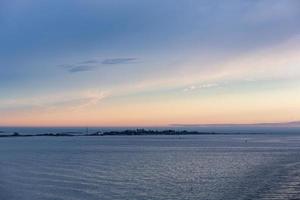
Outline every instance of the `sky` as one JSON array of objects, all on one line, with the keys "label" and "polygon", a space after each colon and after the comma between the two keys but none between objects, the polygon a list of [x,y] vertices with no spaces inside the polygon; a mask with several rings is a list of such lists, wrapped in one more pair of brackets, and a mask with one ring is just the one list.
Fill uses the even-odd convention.
[{"label": "sky", "polygon": [[163,126],[171,124],[266,123],[296,121],[300,120],[300,0],[165,0],[0,0],[0,126]]}]

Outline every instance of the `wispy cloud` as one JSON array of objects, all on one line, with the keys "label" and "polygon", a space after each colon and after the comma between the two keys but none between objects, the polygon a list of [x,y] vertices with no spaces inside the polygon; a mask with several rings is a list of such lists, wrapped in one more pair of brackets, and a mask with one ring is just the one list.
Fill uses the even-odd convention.
[{"label": "wispy cloud", "polygon": [[82,61],[77,64],[95,64],[100,62],[97,60],[84,60],[86,61]]},{"label": "wispy cloud", "polygon": [[211,88],[219,86],[219,84],[215,83],[205,83],[207,84],[193,85],[189,86],[183,89],[184,92],[187,92],[197,90]]},{"label": "wispy cloud", "polygon": [[69,69],[67,70],[71,73],[75,73],[80,72],[91,71],[97,68],[95,67],[97,66],[84,65],[81,65],[77,66],[73,66]]},{"label": "wispy cloud", "polygon": [[84,72],[96,70],[98,68],[102,66],[100,65],[115,65],[130,64],[134,63],[137,59],[138,58],[129,57],[127,58],[112,58],[100,60],[94,59],[86,60],[78,62],[74,64],[65,64],[59,65],[57,66],[66,69],[68,72],[73,73]]},{"label": "wispy cloud", "polygon": [[115,58],[111,59],[106,59],[101,62],[103,64],[110,65],[123,64],[127,64],[132,63],[138,59],[136,58]]},{"label": "wispy cloud", "polygon": [[45,98],[45,95],[32,97],[33,98],[18,99],[8,100],[4,101],[4,100],[0,101],[0,111],[10,113],[16,111],[26,111],[35,110],[44,111],[65,109],[72,110],[79,109],[83,109],[89,106],[92,106],[97,104],[104,99],[110,96],[107,92],[96,90],[88,90],[77,93],[73,94],[59,94],[47,96]]}]

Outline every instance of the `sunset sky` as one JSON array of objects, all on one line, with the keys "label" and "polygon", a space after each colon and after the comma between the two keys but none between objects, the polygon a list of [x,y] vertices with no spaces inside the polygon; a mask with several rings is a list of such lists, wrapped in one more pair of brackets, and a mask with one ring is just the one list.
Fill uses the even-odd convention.
[{"label": "sunset sky", "polygon": [[215,0],[0,0],[0,126],[161,126],[171,124],[244,123],[279,122],[296,121],[300,120],[300,0],[231,0],[227,1]]}]

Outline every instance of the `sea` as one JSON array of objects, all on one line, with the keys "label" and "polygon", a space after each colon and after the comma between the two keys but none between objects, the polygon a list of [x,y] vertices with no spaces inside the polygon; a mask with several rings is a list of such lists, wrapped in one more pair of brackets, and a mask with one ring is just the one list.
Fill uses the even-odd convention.
[{"label": "sea", "polygon": [[[284,129],[280,131],[262,134],[253,134],[246,131],[239,134],[193,135],[163,136],[114,136],[92,137],[85,136],[75,137],[28,137],[0,138],[0,200],[7,200],[152,200],[258,200],[262,199],[295,200],[300,198],[300,134],[296,130],[284,132]],[[10,132],[19,132],[25,134],[52,132],[84,132],[87,128],[52,128],[8,128],[2,127],[0,131],[4,134]]]}]

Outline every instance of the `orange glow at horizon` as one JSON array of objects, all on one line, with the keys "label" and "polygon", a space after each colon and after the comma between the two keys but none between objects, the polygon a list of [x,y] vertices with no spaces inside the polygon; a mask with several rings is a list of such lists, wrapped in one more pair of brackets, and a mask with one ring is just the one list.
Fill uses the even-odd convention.
[{"label": "orange glow at horizon", "polygon": [[12,126],[18,125],[19,126],[165,126],[171,124],[213,124],[234,123],[238,124],[251,123],[292,121],[300,119],[300,88],[294,88],[288,91],[278,91],[254,93],[221,94],[205,97],[197,97],[191,98],[187,97],[177,98],[161,96],[162,97],[156,97],[150,101],[137,100],[133,101],[105,102],[99,105],[88,105],[83,107],[79,107],[39,110],[33,110],[29,112],[18,113],[1,119],[1,124]]}]

